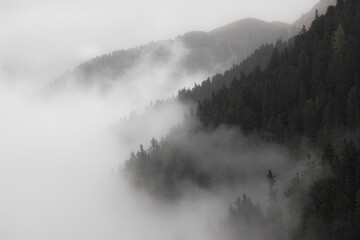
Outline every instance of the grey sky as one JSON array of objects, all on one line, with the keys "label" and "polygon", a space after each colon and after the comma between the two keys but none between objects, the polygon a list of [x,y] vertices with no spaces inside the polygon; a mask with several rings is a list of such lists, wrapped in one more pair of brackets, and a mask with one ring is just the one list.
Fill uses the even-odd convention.
[{"label": "grey sky", "polygon": [[79,63],[91,57],[117,49],[124,49],[137,46],[152,41],[171,38],[192,30],[200,30],[207,31],[225,24],[247,17],[254,17],[269,21],[282,21],[291,23],[316,4],[317,0],[184,0],[179,1],[171,0],[155,0],[151,1],[129,0],[116,1],[112,0],[61,0],[56,1],[46,0],[0,0],[0,27],[1,31],[0,44],[0,76],[32,76],[40,78],[52,78]]}]

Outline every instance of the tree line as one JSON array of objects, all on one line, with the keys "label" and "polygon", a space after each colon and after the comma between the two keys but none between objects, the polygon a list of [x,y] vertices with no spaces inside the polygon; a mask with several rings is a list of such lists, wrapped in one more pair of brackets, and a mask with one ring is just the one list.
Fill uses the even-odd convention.
[{"label": "tree line", "polygon": [[[275,233],[267,239],[332,239],[336,240],[349,239],[360,239],[360,161],[359,157],[360,95],[360,42],[360,2],[356,0],[338,0],[337,5],[329,7],[326,14],[321,16],[317,15],[309,30],[304,29],[290,42],[283,44],[279,48],[269,45],[263,46],[249,59],[222,74],[218,74],[189,90],[185,89],[179,91],[179,99],[183,101],[197,101],[197,111],[189,116],[201,122],[201,127],[195,127],[190,131],[212,131],[223,124],[240,128],[245,134],[258,134],[261,139],[285,145],[293,149],[298,148],[299,142],[304,136],[313,148],[322,149],[322,158],[320,162],[310,161],[304,171],[296,174],[286,189],[279,189],[276,185],[276,174],[269,170],[267,177],[269,184],[269,207],[265,214],[246,194],[229,207],[229,226],[234,225],[235,232],[240,229],[244,222],[256,222],[255,226],[266,226],[267,231]],[[231,182],[238,177],[238,173],[229,169],[222,172],[221,177],[213,172],[206,171],[197,164],[197,159],[175,144],[169,147],[167,139],[182,132],[181,125],[160,142],[153,140],[148,151],[141,147],[137,153],[132,153],[124,168],[135,178],[138,185],[148,188],[162,184],[166,192],[171,192],[178,181],[188,180],[203,188],[207,188],[217,181]],[[290,219],[286,225],[282,220],[282,214],[276,203],[279,197],[286,198]],[[269,57],[268,63],[259,61]]]}]

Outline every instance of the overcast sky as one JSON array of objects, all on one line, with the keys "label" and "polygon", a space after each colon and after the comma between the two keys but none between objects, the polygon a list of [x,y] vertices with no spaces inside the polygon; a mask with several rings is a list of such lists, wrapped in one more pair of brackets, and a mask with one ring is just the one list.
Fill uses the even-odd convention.
[{"label": "overcast sky", "polygon": [[248,17],[253,17],[269,21],[281,21],[292,23],[316,4],[319,0],[176,0],[154,0],[150,1],[132,0],[59,0],[0,0],[0,77],[8,76],[37,77],[41,79],[52,78],[93,56],[119,49],[126,49],[154,41],[176,37],[188,31],[195,30],[208,31],[225,24]]}]

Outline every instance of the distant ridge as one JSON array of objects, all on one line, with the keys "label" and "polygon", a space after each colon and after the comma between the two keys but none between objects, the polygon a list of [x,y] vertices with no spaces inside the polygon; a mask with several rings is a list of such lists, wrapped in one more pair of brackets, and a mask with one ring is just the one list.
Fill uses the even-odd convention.
[{"label": "distant ridge", "polygon": [[[270,44],[274,44],[280,39],[285,41],[297,34],[303,25],[309,27],[315,16],[316,8],[320,14],[325,13],[328,6],[334,4],[337,0],[320,0],[312,9],[293,24],[289,24],[278,21],[268,22],[253,18],[247,18],[216,28],[209,32],[197,31],[188,32],[174,39],[154,42],[136,48],[125,50],[120,50],[91,59],[79,65],[72,70],[57,78],[48,85],[47,90],[64,90],[68,88],[69,83],[75,83],[85,87],[90,87],[97,85],[106,88],[111,88],[114,82],[123,80],[123,76],[139,66],[144,59],[148,59],[152,68],[164,66],[172,66],[172,71],[169,80],[174,77],[176,81],[182,76],[191,74],[206,73],[210,75],[224,71],[229,68],[234,64],[240,63],[262,45]],[[183,46],[189,53],[184,54],[174,61],[178,46]]]},{"label": "distant ridge", "polygon": [[316,11],[317,9],[319,15],[325,14],[327,9],[330,5],[336,5],[336,1],[338,0],[320,0],[310,11],[303,15],[296,21],[292,24],[298,28],[302,28],[304,26],[308,29],[314,19]]},{"label": "distant ridge", "polygon": [[245,55],[249,55],[262,44],[271,43],[275,43],[279,39],[287,40],[292,36],[298,32],[298,29],[290,24],[285,23],[277,21],[272,22],[268,22],[261,20],[253,18],[247,18],[226,25],[215,29],[209,32],[210,36],[214,37],[217,41],[226,41],[230,43],[237,44],[241,45],[245,51]]},{"label": "distant ridge", "polygon": [[253,18],[245,18],[223,26],[217,28],[209,32],[211,34],[216,36],[217,35],[230,32],[235,30],[238,31],[249,31],[254,32],[258,30],[258,28],[264,28],[269,27],[283,29],[290,31],[293,25],[278,21],[268,22],[259,19]]}]

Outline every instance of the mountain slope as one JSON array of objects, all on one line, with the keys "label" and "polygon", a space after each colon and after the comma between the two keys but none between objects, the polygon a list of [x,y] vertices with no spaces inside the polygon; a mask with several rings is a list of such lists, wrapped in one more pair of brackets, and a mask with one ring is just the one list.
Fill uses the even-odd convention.
[{"label": "mountain slope", "polygon": [[238,77],[242,74],[247,74],[251,72],[256,68],[260,68],[261,70],[265,70],[272,57],[275,49],[280,52],[284,50],[292,41],[289,40],[288,42],[278,41],[274,44],[266,44],[261,46],[256,50],[248,57],[242,61],[239,65],[235,65],[231,68],[227,70],[223,73],[219,73],[204,81],[200,84],[197,84],[191,89],[182,88],[178,93],[178,97],[182,102],[186,103],[195,104],[201,101],[208,99],[212,96],[212,93],[224,87],[229,87],[234,79]]},{"label": "mountain slope", "polygon": [[293,27],[292,25],[280,22],[266,22],[258,19],[248,18],[221,27],[213,30],[208,33],[218,41],[225,41],[241,45],[246,55],[250,54],[258,47],[263,44],[269,43],[275,43],[279,39],[287,40],[292,36],[298,32],[298,29]]},{"label": "mountain slope", "polygon": [[359,32],[358,27],[352,23],[360,20],[355,8],[347,17],[335,14],[333,5],[328,11],[327,17],[319,16],[313,23],[308,32],[303,32],[295,38],[294,45],[281,52],[275,52],[266,70],[262,71],[258,69],[249,75],[244,75],[232,82],[230,88],[219,90],[209,101],[205,101],[200,104],[198,110],[199,116],[205,125],[215,127],[223,123],[240,125],[245,132],[263,132],[269,139],[283,142],[289,140],[289,136],[304,135],[320,144],[332,139],[335,130],[344,131],[343,126],[354,129],[360,124],[358,116],[359,108],[358,102],[359,86],[358,80],[360,66],[359,41]]},{"label": "mountain slope", "polygon": [[51,83],[49,88],[54,90],[64,88],[70,83],[74,82],[79,85],[85,87],[90,87],[94,85],[99,85],[106,88],[111,86],[114,82],[122,79],[126,74],[137,69],[142,64],[147,64],[154,69],[165,68],[169,69],[169,81],[173,80],[176,81],[184,76],[201,73],[211,75],[229,68],[235,63],[239,63],[253,52],[257,48],[261,45],[267,43],[274,43],[279,39],[286,40],[294,34],[297,30],[289,25],[284,23],[274,22],[268,23],[260,20],[252,19],[246,19],[214,30],[208,33],[199,31],[189,32],[172,40],[168,40],[151,43],[143,46],[127,50],[122,50],[99,56],[79,65],[69,72],[59,77]]},{"label": "mountain slope", "polygon": [[166,69],[169,82],[173,81],[178,82],[183,78],[187,76],[197,74],[210,75],[227,70],[235,63],[239,63],[251,54],[262,45],[274,43],[279,39],[286,40],[298,32],[299,28],[302,24],[309,25],[315,16],[315,9],[319,9],[319,14],[325,12],[327,6],[333,3],[336,0],[321,0],[313,9],[292,25],[280,22],[266,22],[261,20],[249,18],[238,21],[215,29],[207,33],[199,31],[189,32],[172,40],[168,40],[150,43],[146,45],[131,49],[115,51],[109,54],[105,54],[92,59],[76,67],[71,71],[57,78],[46,87],[46,91],[56,92],[60,89],[71,89],[74,84],[83,88],[91,88],[98,85],[101,89],[110,89],[117,81],[129,81],[123,78],[128,75],[136,75],[136,71],[146,64],[152,68],[152,72]]},{"label": "mountain slope", "polygon": [[[266,218],[255,224],[255,229],[245,228],[249,231],[262,232],[267,224],[275,223],[269,234],[257,239],[269,239],[273,240],[286,239],[320,239],[360,239],[360,148],[355,145],[360,143],[360,71],[360,26],[354,23],[360,22],[360,2],[356,0],[339,0],[337,5],[328,8],[326,15],[320,16],[315,20],[308,31],[303,31],[295,37],[294,44],[281,52],[275,51],[268,66],[264,71],[258,68],[233,80],[230,87],[225,87],[212,94],[211,99],[199,102],[196,116],[191,116],[159,143],[153,140],[148,151],[141,146],[137,153],[133,153],[124,166],[136,184],[158,194],[158,191],[166,195],[189,182],[203,189],[210,189],[218,184],[231,184],[238,179],[244,177],[249,183],[255,179],[242,171],[248,167],[236,167],[245,162],[250,162],[268,172],[269,188],[268,195],[270,199]],[[303,171],[298,172],[286,186],[276,185],[275,176],[268,167],[269,163],[276,168],[277,157],[265,155],[255,161],[243,151],[237,152],[236,143],[244,141],[238,134],[228,134],[234,128],[240,128],[251,136],[259,134],[262,139],[287,145],[296,151],[303,151],[300,140],[304,135],[309,141],[309,146],[318,152],[322,148],[322,157],[318,160],[308,155],[308,162]],[[241,216],[248,222],[253,220],[254,211],[249,212],[243,209],[238,213],[230,206],[229,217],[235,221],[234,229],[241,229],[244,225]],[[200,125],[192,126],[191,117],[199,119]],[[213,151],[221,145],[222,154]],[[286,201],[286,208],[281,208],[282,201]],[[259,144],[252,144],[254,152]],[[228,156],[235,152],[234,159]],[[230,136],[230,141],[226,141],[226,136]],[[239,235],[233,239],[243,236],[240,231]],[[260,160],[266,159],[265,163]]]},{"label": "mountain slope", "polygon": [[311,24],[314,19],[315,14],[316,16],[316,10],[317,10],[319,15],[325,14],[328,7],[336,4],[336,0],[320,0],[310,11],[303,15],[296,21],[293,24],[294,26],[298,28],[302,28],[304,26],[308,29],[311,25]]}]

